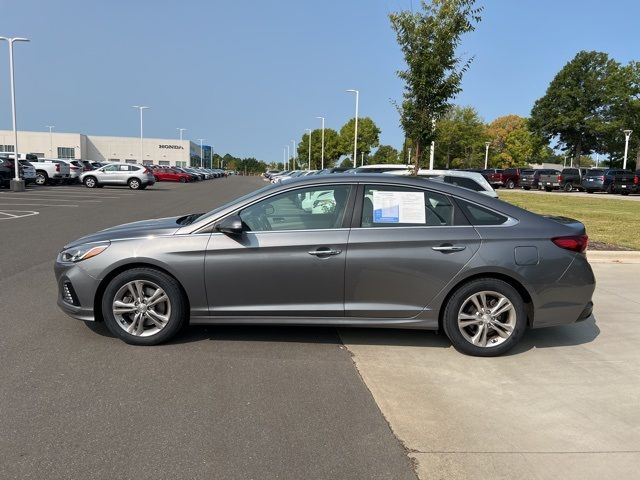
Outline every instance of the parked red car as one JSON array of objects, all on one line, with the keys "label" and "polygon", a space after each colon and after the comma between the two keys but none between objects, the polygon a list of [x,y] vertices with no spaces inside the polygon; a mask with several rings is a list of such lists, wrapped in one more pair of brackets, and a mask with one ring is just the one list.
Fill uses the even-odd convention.
[{"label": "parked red car", "polygon": [[172,181],[184,183],[192,181],[192,177],[189,175],[170,168],[158,168],[153,170],[153,174],[157,182],[164,181]]}]

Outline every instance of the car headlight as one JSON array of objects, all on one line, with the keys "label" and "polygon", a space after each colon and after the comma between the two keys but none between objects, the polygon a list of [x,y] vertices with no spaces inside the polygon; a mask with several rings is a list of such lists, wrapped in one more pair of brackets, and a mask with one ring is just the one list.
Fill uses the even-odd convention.
[{"label": "car headlight", "polygon": [[71,247],[60,252],[58,256],[58,261],[68,263],[74,263],[94,257],[103,252],[110,244],[110,242],[106,242],[100,243],[85,244],[73,247]]}]

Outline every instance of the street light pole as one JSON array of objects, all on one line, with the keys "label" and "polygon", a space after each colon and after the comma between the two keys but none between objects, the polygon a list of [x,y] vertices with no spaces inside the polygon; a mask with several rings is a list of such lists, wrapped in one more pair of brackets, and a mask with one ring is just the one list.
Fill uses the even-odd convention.
[{"label": "street light pole", "polygon": [[624,130],[625,138],[625,147],[624,154],[623,169],[626,169],[627,162],[628,148],[629,140],[632,133],[632,130],[628,129]]},{"label": "street light pole", "polygon": [[291,157],[290,149],[290,145],[287,144],[286,146],[287,152],[287,170],[289,170]]},{"label": "street light pole", "polygon": [[140,164],[144,164],[144,156],[143,151],[144,153],[143,144],[143,110],[146,109],[151,108],[147,106],[138,106],[136,105],[131,107],[139,109],[140,117],[140,155],[141,159],[140,160]]},{"label": "street light pole", "polygon": [[358,132],[359,98],[359,90],[350,89],[346,91],[348,92],[355,93],[356,97],[355,108],[355,116],[354,139],[354,148],[353,163],[354,169],[357,165],[357,144]]},{"label": "street light pole", "polygon": [[287,154],[286,147],[283,147],[283,170],[287,170]]},{"label": "street light pole", "polygon": [[295,160],[299,160],[297,158],[297,148],[295,140],[291,140],[291,142],[293,146],[293,161],[294,171],[297,167],[297,164],[300,163]]},{"label": "street light pole", "polygon": [[[433,139],[430,146],[430,164],[429,169],[433,171],[434,165],[435,142]],[[433,118],[432,121],[432,130],[435,131],[435,118]]]},{"label": "street light pole", "polygon": [[9,60],[10,80],[12,107],[12,116],[14,140],[14,150],[15,158],[14,165],[15,177],[12,183],[12,190],[17,191],[23,191],[25,186],[23,181],[20,180],[19,175],[19,163],[18,136],[17,131],[16,108],[15,86],[14,71],[13,48],[14,42],[28,42],[30,39],[22,38],[18,38],[0,37],[0,40],[8,41],[9,47]]},{"label": "street light pole", "polygon": [[178,132],[179,130],[180,140],[183,140],[183,132],[187,130],[186,128],[177,128]]},{"label": "street light pole", "polygon": [[321,138],[321,169],[324,169],[324,152],[325,132],[325,118],[323,117],[316,117],[317,119],[321,119],[322,123],[322,128],[321,126],[322,131]]},{"label": "street light pole", "polygon": [[486,141],[485,144],[486,149],[485,152],[485,167],[484,165],[485,170],[488,169],[488,155],[489,147],[491,143],[491,142]]},{"label": "street light pole", "polygon": [[50,148],[49,150],[50,154],[50,157],[48,158],[53,158],[52,147],[52,129],[56,127],[52,125],[50,125],[44,126],[49,129]]},{"label": "street light pole", "polygon": [[308,171],[312,170],[311,169],[311,136],[312,130],[310,129],[306,129],[309,135],[308,142]]}]

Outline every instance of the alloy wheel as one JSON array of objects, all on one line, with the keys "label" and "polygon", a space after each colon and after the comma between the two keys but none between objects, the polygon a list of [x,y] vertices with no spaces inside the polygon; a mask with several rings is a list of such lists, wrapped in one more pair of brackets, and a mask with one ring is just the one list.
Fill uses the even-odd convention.
[{"label": "alloy wheel", "polygon": [[135,280],[125,284],[117,291],[112,303],[112,311],[118,326],[131,335],[145,337],[154,335],[165,328],[171,316],[171,303],[168,296],[164,290],[156,284],[147,280]]},{"label": "alloy wheel", "polygon": [[473,294],[464,301],[458,313],[457,322],[459,331],[468,342],[478,347],[489,348],[500,345],[510,337],[516,326],[517,312],[510,300],[502,294],[494,291],[481,291]]}]

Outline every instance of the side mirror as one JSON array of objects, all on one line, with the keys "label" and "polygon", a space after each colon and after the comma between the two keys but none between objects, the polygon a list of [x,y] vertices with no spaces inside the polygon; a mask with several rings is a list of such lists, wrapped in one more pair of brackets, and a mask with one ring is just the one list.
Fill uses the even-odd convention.
[{"label": "side mirror", "polygon": [[215,229],[220,232],[230,235],[239,235],[244,231],[243,224],[241,218],[237,215],[233,215],[224,219],[216,225]]}]

